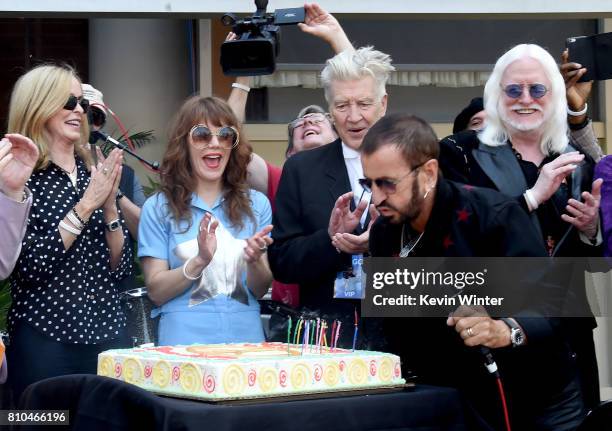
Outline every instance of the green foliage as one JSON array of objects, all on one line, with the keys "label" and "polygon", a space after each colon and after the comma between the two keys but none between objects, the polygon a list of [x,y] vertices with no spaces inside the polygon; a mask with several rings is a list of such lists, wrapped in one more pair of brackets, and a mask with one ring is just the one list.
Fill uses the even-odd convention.
[{"label": "green foliage", "polygon": [[6,331],[7,322],[6,321],[8,311],[11,303],[11,299],[8,279],[0,282],[0,331]]},{"label": "green foliage", "polygon": [[155,180],[148,176],[147,177],[148,185],[143,185],[143,193],[144,193],[146,197],[148,197],[152,195],[161,190],[161,186],[160,182]]}]

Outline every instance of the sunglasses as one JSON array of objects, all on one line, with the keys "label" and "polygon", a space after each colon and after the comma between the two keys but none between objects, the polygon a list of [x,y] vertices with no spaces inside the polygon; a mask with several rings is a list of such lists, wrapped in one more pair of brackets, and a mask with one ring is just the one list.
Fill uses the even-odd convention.
[{"label": "sunglasses", "polygon": [[329,119],[327,115],[322,113],[311,113],[313,114],[308,114],[300,118],[298,118],[289,123],[290,128],[295,130],[296,129],[304,126],[308,122],[317,125]]},{"label": "sunglasses", "polygon": [[212,141],[212,137],[216,135],[219,146],[224,149],[231,149],[236,147],[239,142],[239,132],[234,127],[228,126],[221,127],[217,132],[212,132],[207,126],[200,124],[193,126],[189,133],[191,137],[192,145],[200,149],[205,149],[209,147]]},{"label": "sunglasses", "polygon": [[372,184],[375,184],[377,188],[385,194],[388,195],[396,193],[398,184],[410,175],[418,170],[418,169],[427,162],[423,162],[412,169],[407,173],[398,179],[393,179],[381,178],[372,180],[368,178],[362,178],[358,180],[359,183],[366,192],[372,193]]},{"label": "sunglasses", "polygon": [[84,97],[77,98],[77,96],[71,94],[65,104],[63,108],[72,112],[76,107],[79,103],[85,113],[87,113],[89,109],[89,100],[84,98]]},{"label": "sunglasses", "polygon": [[[514,99],[520,98],[523,93],[525,85],[517,84],[509,84],[502,89],[508,97]],[[530,84],[526,86],[529,88],[529,93],[532,98],[537,99],[542,98],[546,94],[548,90],[546,86],[542,84]]]}]

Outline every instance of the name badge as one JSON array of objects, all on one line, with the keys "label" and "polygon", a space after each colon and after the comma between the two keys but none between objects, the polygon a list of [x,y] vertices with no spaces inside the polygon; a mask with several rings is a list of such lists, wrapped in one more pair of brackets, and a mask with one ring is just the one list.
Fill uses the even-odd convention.
[{"label": "name badge", "polygon": [[334,285],[334,298],[339,299],[363,299],[365,291],[363,287],[363,280],[365,280],[362,269],[363,261],[363,255],[352,255],[352,264],[344,270],[337,273]]}]

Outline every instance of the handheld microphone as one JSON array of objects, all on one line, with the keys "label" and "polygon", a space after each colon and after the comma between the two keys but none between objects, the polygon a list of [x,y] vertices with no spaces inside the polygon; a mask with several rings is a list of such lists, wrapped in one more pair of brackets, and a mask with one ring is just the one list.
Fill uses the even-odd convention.
[{"label": "handheld microphone", "polygon": [[109,143],[122,150],[126,152],[151,168],[156,171],[159,171],[160,165],[158,161],[151,162],[143,158],[129,149],[126,145],[121,143],[105,133],[101,131],[94,131],[92,133],[104,141]]}]

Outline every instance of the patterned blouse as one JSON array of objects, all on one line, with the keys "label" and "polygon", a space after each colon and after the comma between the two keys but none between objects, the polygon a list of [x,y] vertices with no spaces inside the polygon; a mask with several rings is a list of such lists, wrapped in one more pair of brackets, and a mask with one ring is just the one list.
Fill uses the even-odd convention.
[{"label": "patterned blouse", "polygon": [[[95,210],[86,226],[69,249],[65,251],[58,224],[82,197],[89,183],[90,178],[84,162],[77,156],[77,187],[73,185],[68,173],[53,163],[46,168],[34,172],[27,184],[33,195],[33,202],[19,260],[10,279],[12,302],[8,317],[9,334],[14,331],[18,322],[26,323],[56,341],[66,343],[97,344],[116,338],[126,325],[126,319],[119,301],[117,282],[132,272],[132,253],[130,241],[125,240],[119,265],[115,271],[110,271],[110,254],[105,235],[105,226],[102,209]],[[127,227],[123,224],[124,239],[128,234]]]}]

